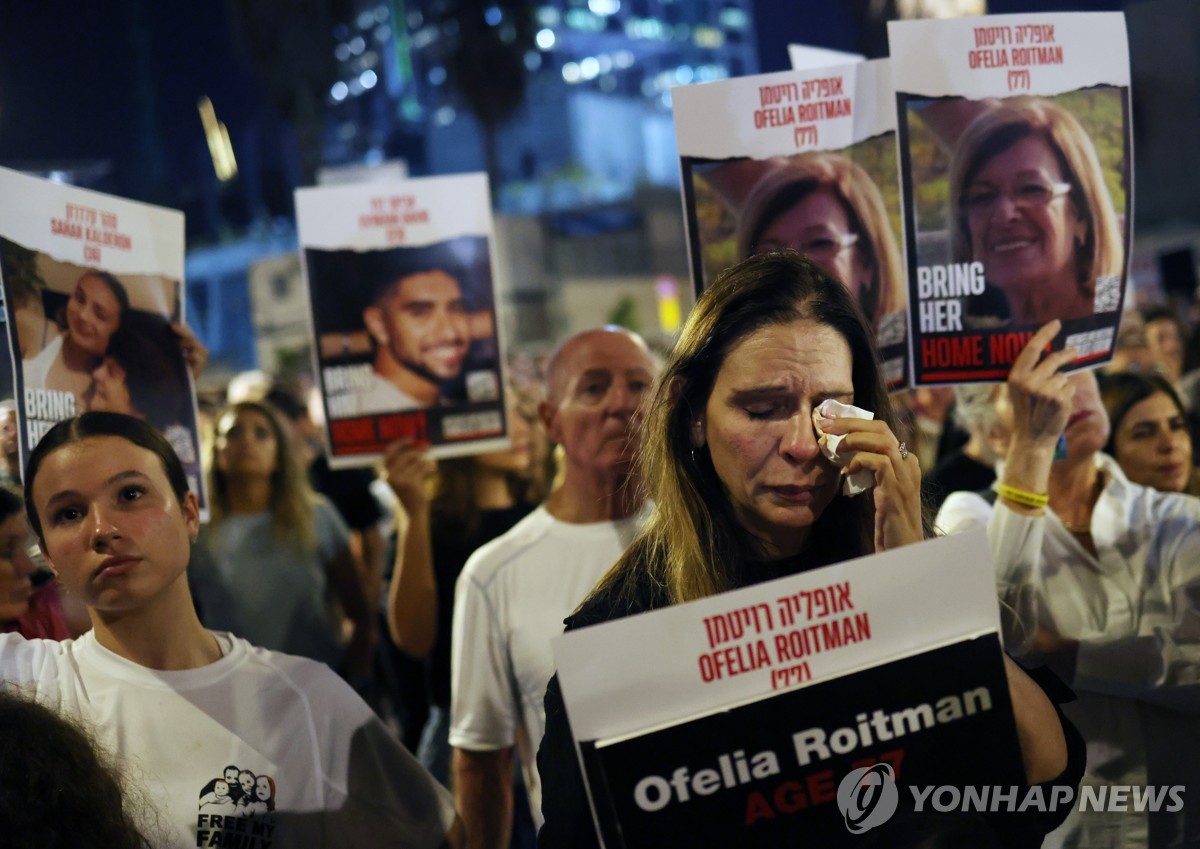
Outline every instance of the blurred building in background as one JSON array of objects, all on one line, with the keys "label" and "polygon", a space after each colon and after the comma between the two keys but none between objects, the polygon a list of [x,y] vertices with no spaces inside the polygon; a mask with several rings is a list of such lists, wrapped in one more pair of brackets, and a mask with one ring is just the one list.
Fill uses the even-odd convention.
[{"label": "blurred building in background", "polygon": [[[542,3],[436,0],[426,3],[356,0],[333,22],[328,47],[332,78],[318,99],[320,164],[353,168],[356,178],[370,179],[372,167],[401,163],[412,176],[489,170],[498,217],[497,261],[509,339],[544,347],[585,322],[617,320],[666,343],[656,291],[688,295],[669,88],[759,71],[750,0],[552,0]],[[248,253],[278,251],[278,235],[259,232],[191,252],[188,268],[195,322],[214,353],[214,360],[232,370],[251,365],[281,367],[261,357],[286,343],[260,339],[257,348],[246,343],[248,322],[276,297],[294,304],[282,278],[248,273],[243,266]],[[286,335],[293,322],[255,319],[255,333]],[[471,52],[487,50],[483,80],[470,77]],[[237,284],[250,287],[245,297],[228,294]],[[656,288],[659,277],[677,282]]]},{"label": "blurred building in background", "polygon": [[[231,0],[218,4],[123,0],[103,5],[72,3],[69,27],[59,6],[17,4],[0,29],[0,164],[184,211],[187,217],[188,317],[212,351],[211,380],[248,367],[303,368],[295,311],[305,295],[294,265],[275,261],[296,251],[291,192],[325,174],[344,180],[405,170],[414,176],[488,170],[498,213],[495,255],[509,343],[536,350],[585,325],[617,320],[666,345],[672,334],[670,317],[691,303],[669,95],[673,86],[786,68],[788,41],[885,56],[887,19],[978,12],[984,0],[365,0]],[[1188,129],[1199,121],[1200,7],[1192,0],[1060,0],[1055,11],[1124,10],[1128,18],[1133,76],[1136,192],[1134,279],[1138,296],[1153,299],[1172,289],[1194,289],[1200,211]],[[1042,0],[986,0],[987,13],[1044,12]]]},{"label": "blurred building in background", "polygon": [[327,162],[406,160],[413,175],[487,169],[483,125],[472,106],[471,81],[455,71],[466,18],[479,17],[501,45],[507,44],[520,68],[524,96],[496,133],[495,207],[502,213],[532,215],[632,199],[639,186],[677,186],[677,170],[669,91],[672,86],[758,72],[750,0],[552,0],[538,4],[445,0],[408,4],[362,0],[358,11],[335,29],[334,54],[340,70],[327,95],[328,124],[323,151]]}]

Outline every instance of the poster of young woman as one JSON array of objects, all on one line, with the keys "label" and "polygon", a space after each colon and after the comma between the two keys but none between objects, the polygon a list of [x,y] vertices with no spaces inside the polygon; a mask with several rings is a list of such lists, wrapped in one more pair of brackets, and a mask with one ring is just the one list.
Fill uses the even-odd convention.
[{"label": "poster of young woman", "polygon": [[85,411],[120,412],[146,420],[165,436],[184,464],[190,486],[206,507],[200,463],[195,391],[173,323],[183,323],[184,221],[182,213],[0,169],[0,254],[18,423],[22,467],[35,444],[56,422]]},{"label": "poster of young woman", "polygon": [[901,220],[896,162],[894,94],[886,59],[821,68],[753,76],[674,88],[672,93],[691,269],[697,293],[710,285],[721,270],[752,254],[793,247],[810,257],[849,287],[875,329],[889,389],[906,387],[906,291],[900,247]]},{"label": "poster of young woman", "polygon": [[296,192],[297,220],[309,301],[315,365],[323,396],[331,467],[372,465],[391,442],[405,437],[430,445],[434,458],[492,451],[507,444],[501,346],[491,254],[492,224],[486,175],[472,174],[301,189]]},{"label": "poster of young woman", "polygon": [[896,96],[911,318],[911,360],[915,384],[1002,381],[1031,333],[1053,318],[1064,322],[1053,348],[1073,347],[1080,353],[1071,368],[1096,366],[1110,359],[1123,302],[1130,249],[1133,181],[1128,46],[1124,17],[1121,13],[1062,13],[894,22],[888,24]]}]

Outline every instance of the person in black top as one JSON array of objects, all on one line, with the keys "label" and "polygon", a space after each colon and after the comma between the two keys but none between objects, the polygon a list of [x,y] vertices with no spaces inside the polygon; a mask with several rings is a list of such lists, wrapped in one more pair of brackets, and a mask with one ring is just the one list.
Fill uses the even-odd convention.
[{"label": "person in black top", "polygon": [[[566,622],[568,630],[710,595],[924,539],[930,533],[920,498],[920,467],[894,435],[892,411],[865,318],[840,284],[810,261],[791,251],[755,256],[728,269],[696,302],[654,393],[643,436],[641,469],[655,506],[647,525],[609,574]],[[547,726],[537,760],[544,789],[540,848],[596,846],[597,840],[556,676],[545,694]],[[1083,768],[1082,743],[1042,688],[1008,658],[1004,658],[1027,781],[1077,785]],[[1066,812],[1059,815],[1038,813],[975,824],[973,845],[1035,846]],[[876,419],[824,418],[817,409],[827,398],[869,409]],[[841,471],[822,453],[816,430],[845,437],[837,453],[856,452]],[[854,498],[841,494],[842,476],[862,471],[874,478],[872,493]]]},{"label": "person in black top", "polygon": [[478,548],[509,530],[541,501],[533,476],[537,446],[528,412],[520,403],[520,394],[510,388],[509,422],[510,448],[470,457],[446,459],[437,464],[433,498],[425,482],[436,470],[420,445],[405,441],[390,446],[384,460],[384,477],[398,498],[406,526],[398,549],[387,601],[388,631],[396,645],[410,657],[427,659],[430,712],[416,752],[424,765],[443,783],[448,783],[450,748],[448,742],[449,723],[451,635],[456,581],[468,558]]}]

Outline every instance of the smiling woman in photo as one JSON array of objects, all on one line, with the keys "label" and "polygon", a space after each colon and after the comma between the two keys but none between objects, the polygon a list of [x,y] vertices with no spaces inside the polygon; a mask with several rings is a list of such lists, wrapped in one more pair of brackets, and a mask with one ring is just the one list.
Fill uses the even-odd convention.
[{"label": "smiling woman in photo", "polygon": [[112,336],[120,327],[130,304],[125,286],[110,273],[97,270],[87,270],[78,280],[65,308],[65,332],[51,341],[35,356],[24,361],[25,389],[42,389],[70,392],[80,403],[92,385],[92,372],[102,361]]},{"label": "smiling woman in photo", "polygon": [[957,147],[950,174],[953,249],[957,262],[981,261],[987,284],[1000,290],[1007,300],[1010,321],[1016,325],[1040,324],[1053,318],[1070,319],[1093,315],[1098,279],[1123,273],[1122,243],[1117,219],[1093,143],[1077,119],[1060,106],[1039,98],[1011,98],[984,112],[967,127]]}]

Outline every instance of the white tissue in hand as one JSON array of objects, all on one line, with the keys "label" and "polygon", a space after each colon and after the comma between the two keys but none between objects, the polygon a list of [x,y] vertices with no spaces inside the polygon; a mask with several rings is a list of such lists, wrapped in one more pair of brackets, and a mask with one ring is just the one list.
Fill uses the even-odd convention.
[{"label": "white tissue in hand", "polygon": [[[815,430],[819,438],[818,445],[824,456],[836,466],[843,467],[849,463],[858,452],[852,451],[839,453],[837,448],[846,435],[828,434],[823,431],[819,423],[821,418],[829,419],[846,417],[870,420],[874,418],[872,412],[851,405],[843,404],[833,399],[826,399],[813,412],[812,416]],[[844,478],[843,493],[848,496],[854,496],[870,488],[874,483],[874,473],[868,469],[863,469]]]}]

